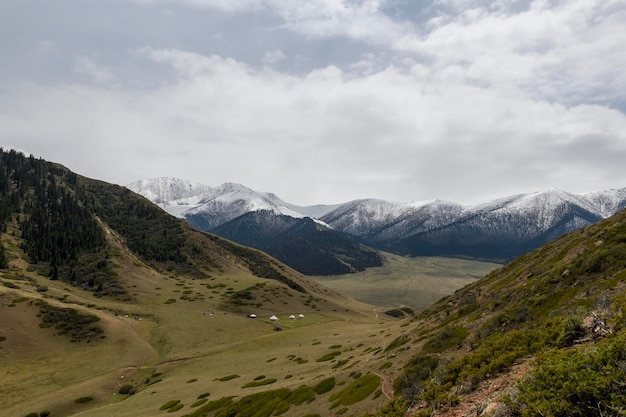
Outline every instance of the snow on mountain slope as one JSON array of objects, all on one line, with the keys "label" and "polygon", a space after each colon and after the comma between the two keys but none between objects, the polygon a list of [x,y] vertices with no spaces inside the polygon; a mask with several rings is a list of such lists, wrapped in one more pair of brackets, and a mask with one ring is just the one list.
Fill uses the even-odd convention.
[{"label": "snow on mountain slope", "polygon": [[[556,237],[609,216],[626,207],[626,188],[593,192],[584,194],[573,194],[554,188],[527,194],[518,194],[471,206],[438,200],[407,203],[394,203],[376,199],[363,199],[335,205],[318,205],[302,207],[287,203],[272,193],[260,193],[238,184],[228,183],[213,187],[173,179],[161,178],[137,182],[128,187],[157,203],[168,212],[186,219],[190,223],[203,230],[210,230],[247,213],[263,210],[296,218],[310,217],[338,231],[354,236],[375,247],[389,249],[399,244],[408,254],[407,244],[423,247],[446,241],[452,242],[456,236],[468,242],[478,235],[493,242],[500,240],[500,245],[507,245],[510,239],[527,249],[539,242]],[[412,236],[428,236],[408,241]]]},{"label": "snow on mountain slope", "polygon": [[556,188],[551,188],[534,193],[518,195],[504,198],[482,205],[475,206],[468,209],[463,218],[473,217],[478,215],[484,219],[489,217],[492,224],[499,217],[511,221],[515,219],[527,219],[524,226],[530,233],[541,233],[553,227],[559,222],[563,221],[563,216],[577,208],[576,214],[570,214],[574,217],[572,226],[577,226],[589,224],[589,219],[595,216],[602,217],[594,205],[582,196],[565,192]]},{"label": "snow on mountain slope", "polygon": [[458,219],[463,210],[463,206],[457,203],[434,200],[404,204],[400,203],[392,203],[380,200],[369,199],[355,201],[344,205],[322,217],[324,221],[337,229],[353,235],[364,237],[369,241],[376,242],[399,239],[410,234],[443,226]]},{"label": "snow on mountain slope", "polygon": [[606,218],[626,208],[626,188],[622,188],[620,189],[615,189],[596,191],[583,194],[582,195],[586,200],[590,201],[602,216]]},{"label": "snow on mountain slope", "polygon": [[191,223],[201,223],[203,229],[209,230],[249,212],[264,210],[297,218],[303,218],[305,215],[291,209],[289,205],[272,193],[260,193],[239,184],[227,183],[214,187],[195,183],[179,179],[167,178],[148,179],[128,184],[127,188],[142,195],[158,205],[169,213],[179,218],[192,219]]}]

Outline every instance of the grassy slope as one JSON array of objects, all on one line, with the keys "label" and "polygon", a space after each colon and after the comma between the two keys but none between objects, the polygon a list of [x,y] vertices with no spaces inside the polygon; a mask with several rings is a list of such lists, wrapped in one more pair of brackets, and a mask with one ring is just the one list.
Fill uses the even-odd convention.
[{"label": "grassy slope", "polygon": [[[525,372],[517,373],[516,365],[528,364],[534,356],[548,354],[568,358],[567,349],[593,349],[593,343],[604,343],[601,338],[583,325],[583,318],[598,315],[606,324],[608,329],[619,338],[626,324],[623,313],[626,288],[626,210],[611,218],[562,237],[520,258],[491,273],[485,278],[469,285],[442,299],[421,314],[416,320],[418,324],[411,334],[419,338],[413,347],[414,363],[424,363],[433,358],[441,365],[432,371],[431,376],[418,374],[416,367],[410,370],[412,382],[403,384],[403,389],[415,387],[421,389],[417,404],[425,414],[452,415],[480,412],[480,408],[468,409],[465,401],[471,401],[477,391],[486,391],[495,384],[492,379],[497,377],[502,389],[488,396],[493,399],[502,394],[511,399],[511,406],[519,412],[526,413],[531,405],[515,400],[508,390]],[[570,397],[575,398],[574,392],[580,381],[575,372],[571,374],[573,379],[568,381],[569,371],[564,365],[562,378],[572,391]],[[595,402],[594,407],[590,414],[599,412]],[[489,398],[483,398],[482,407],[489,402]],[[562,397],[561,404],[566,404]]]},{"label": "grassy slope", "polygon": [[[164,402],[179,398],[186,406],[174,415],[183,415],[200,394],[210,392],[211,399],[234,395],[239,396],[281,387],[312,386],[329,375],[336,375],[338,384],[349,384],[355,372],[375,371],[388,359],[380,351],[405,330],[401,321],[377,316],[371,306],[355,301],[285,268],[282,272],[305,289],[306,294],[294,290],[283,283],[254,276],[239,259],[225,251],[211,261],[221,263],[207,278],[195,279],[173,271],[155,270],[127,250],[119,236],[109,229],[107,235],[114,269],[132,298],[131,302],[114,300],[72,287],[60,281],[52,281],[30,269],[20,248],[14,223],[2,237],[10,259],[9,269],[2,271],[0,290],[0,337],[0,367],[7,374],[0,382],[0,415],[22,415],[49,410],[52,416],[153,416]],[[82,313],[98,316],[106,337],[100,341],[74,343],[49,328],[41,329],[36,302],[39,298],[54,306],[74,308]],[[318,397],[316,401],[292,408],[292,412],[313,411],[325,414],[330,406],[327,393]],[[252,291],[252,305],[234,305],[229,302],[232,293],[261,284]],[[386,398],[379,394],[349,407],[359,414],[383,403]],[[278,380],[270,386],[242,389],[243,385],[262,375]],[[129,397],[117,394],[120,385],[131,383],[139,392]],[[341,353],[333,361],[315,361],[331,351],[330,346]],[[278,314],[283,331],[276,332],[267,317]],[[94,399],[86,404],[77,404],[73,400],[88,396]],[[222,382],[215,379],[237,373],[238,378]],[[305,319],[292,321],[287,316],[305,314]],[[260,317],[255,320],[245,317],[252,311]],[[396,372],[402,368],[401,354],[397,359]]]}]

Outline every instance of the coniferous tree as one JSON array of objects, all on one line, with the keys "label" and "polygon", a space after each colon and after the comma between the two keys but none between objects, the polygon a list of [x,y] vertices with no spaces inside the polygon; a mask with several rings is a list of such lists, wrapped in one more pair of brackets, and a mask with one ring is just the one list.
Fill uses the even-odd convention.
[{"label": "coniferous tree", "polygon": [[8,264],[8,262],[5,251],[4,247],[0,241],[0,268],[3,268],[1,269],[7,268]]}]

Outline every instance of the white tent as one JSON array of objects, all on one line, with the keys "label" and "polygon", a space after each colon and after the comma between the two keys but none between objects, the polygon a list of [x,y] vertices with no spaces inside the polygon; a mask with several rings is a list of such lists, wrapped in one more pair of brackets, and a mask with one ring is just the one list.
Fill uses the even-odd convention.
[{"label": "white tent", "polygon": [[299,314],[298,318],[301,319],[305,318],[304,317],[304,315],[303,314]]},{"label": "white tent", "polygon": [[251,318],[257,318],[257,315],[253,313],[251,314],[249,314],[248,317]]},{"label": "white tent", "polygon": [[271,321],[273,322],[278,321],[278,317],[276,315],[272,315],[270,318],[270,322]]},{"label": "white tent", "polygon": [[295,315],[290,315],[290,320],[295,320],[296,319]]}]

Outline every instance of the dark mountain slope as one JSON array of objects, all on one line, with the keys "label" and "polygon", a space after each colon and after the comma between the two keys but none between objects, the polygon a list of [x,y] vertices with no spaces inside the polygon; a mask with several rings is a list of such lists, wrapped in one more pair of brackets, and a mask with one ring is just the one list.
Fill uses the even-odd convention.
[{"label": "dark mountain slope", "polygon": [[355,241],[346,235],[335,231],[316,222],[310,218],[295,218],[283,215],[278,215],[266,209],[245,214],[211,231],[216,234],[245,245],[264,251],[302,273],[310,275],[332,275],[364,270],[369,267],[382,265],[382,257],[375,251]]},{"label": "dark mountain slope", "polygon": [[495,210],[467,215],[450,224],[413,235],[389,245],[386,249],[392,252],[413,256],[457,256],[491,260],[503,262],[525,253],[580,227],[598,222],[602,217],[568,201],[564,201],[552,208],[547,216],[535,213]]}]

